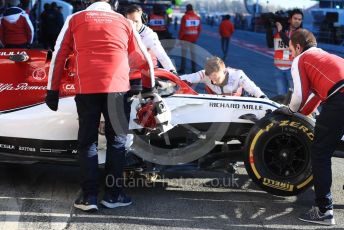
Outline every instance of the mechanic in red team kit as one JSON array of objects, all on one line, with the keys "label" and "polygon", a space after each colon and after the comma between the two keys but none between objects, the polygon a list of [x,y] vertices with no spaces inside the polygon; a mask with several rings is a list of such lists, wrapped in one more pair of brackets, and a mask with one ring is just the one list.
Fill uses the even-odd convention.
[{"label": "mechanic in red team kit", "polygon": [[316,47],[317,43],[313,34],[305,29],[299,29],[292,34],[289,45],[292,54],[295,58],[291,68],[294,85],[294,90],[289,107],[285,109],[285,113],[300,112],[304,114],[310,114],[322,101],[322,109],[316,121],[314,138],[311,150],[311,157],[314,181],[315,197],[315,202],[316,206],[300,216],[299,219],[304,221],[326,225],[335,225],[335,220],[333,214],[333,209],[331,189],[332,180],[331,161],[331,157],[344,133],[344,59],[340,57],[326,52]]},{"label": "mechanic in red team kit", "polygon": [[245,73],[241,70],[231,68],[226,66],[222,59],[218,57],[212,57],[207,60],[205,64],[205,69],[191,74],[181,75],[179,78],[190,83],[204,83],[212,93],[217,94],[235,96],[241,96],[243,89],[251,95],[255,97],[262,98],[266,98],[266,96],[254,82],[249,79]]},{"label": "mechanic in red team kit", "polygon": [[98,157],[97,153],[98,131],[101,115],[105,117],[105,133],[107,144],[105,170],[106,174],[105,187],[105,194],[101,202],[105,207],[110,208],[130,205],[132,200],[123,193],[123,170],[125,158],[125,146],[128,123],[129,103],[125,95],[129,88],[129,59],[134,58],[140,66],[151,62],[149,55],[141,41],[131,22],[115,11],[118,5],[118,1],[100,0],[92,4],[85,10],[76,13],[68,17],[58,37],[50,66],[48,88],[46,103],[54,111],[58,110],[59,91],[60,83],[66,59],[72,52],[76,57],[76,72],[75,83],[76,95],[75,99],[79,118],[78,147],[79,158],[81,169],[81,179],[82,195],[74,202],[74,207],[86,211],[98,211],[97,201],[98,187]]},{"label": "mechanic in red team kit", "polygon": [[192,72],[196,72],[196,62],[195,64],[196,54],[195,45],[194,45],[197,41],[200,35],[201,29],[201,20],[199,16],[194,12],[193,7],[190,3],[186,7],[186,11],[181,20],[179,34],[179,39],[183,41],[185,41],[181,43],[182,48],[181,53],[181,63],[179,73],[184,74],[185,72],[187,52],[190,50],[191,61],[192,65]]},{"label": "mechanic in red team kit", "polygon": [[34,36],[34,29],[30,19],[28,15],[25,11],[18,7],[21,1],[17,0],[12,0],[8,3],[10,7],[5,10],[1,19],[0,17],[0,43],[6,48],[26,48],[32,44]]},{"label": "mechanic in red team kit", "polygon": [[164,11],[162,6],[158,4],[154,4],[153,7],[153,11],[149,16],[149,22],[148,24],[151,29],[155,32],[157,33],[159,39],[164,40],[162,39],[167,39],[171,36],[170,35],[168,31],[168,21],[166,13]]}]

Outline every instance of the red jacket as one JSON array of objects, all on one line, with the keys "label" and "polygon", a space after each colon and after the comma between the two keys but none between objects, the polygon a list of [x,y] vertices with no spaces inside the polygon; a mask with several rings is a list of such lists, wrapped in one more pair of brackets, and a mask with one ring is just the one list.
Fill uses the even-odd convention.
[{"label": "red jacket", "polygon": [[230,38],[232,35],[234,31],[234,27],[230,20],[229,20],[225,19],[227,20],[222,20],[222,21],[219,27],[219,32],[221,37]]},{"label": "red jacket", "polygon": [[83,11],[78,12],[68,17],[58,37],[50,66],[48,89],[58,91],[66,59],[71,53],[75,53],[76,65],[76,71],[75,88],[77,94],[105,93],[112,92],[125,92],[129,90],[129,60],[136,60],[131,62],[131,67],[141,69],[147,66],[147,62],[138,46],[136,41],[132,24],[120,14],[111,10],[111,6],[105,2],[96,2]]},{"label": "red jacket", "polygon": [[154,31],[166,31],[167,29],[166,21],[165,17],[161,15],[151,14],[150,16],[149,23],[149,27]]},{"label": "red jacket", "polygon": [[[291,110],[295,112],[299,111],[306,115],[310,114],[319,104],[321,101],[325,101],[333,93],[339,91],[344,92],[344,59],[338,56],[330,54],[318,48],[313,47],[306,51],[294,59],[291,70],[294,84],[294,90],[291,101],[289,106]],[[314,96],[310,95],[314,93]]]},{"label": "red jacket", "polygon": [[184,40],[189,42],[193,42],[193,43],[197,41],[201,31],[201,21],[199,16],[192,11],[187,11],[183,17],[182,16],[181,23],[179,33],[179,38],[180,40]]},{"label": "red jacket", "polygon": [[28,15],[21,9],[17,7],[9,7],[4,13],[4,15],[0,22],[0,40],[5,46],[8,45],[31,44],[33,41],[34,31],[33,26],[30,20]]}]

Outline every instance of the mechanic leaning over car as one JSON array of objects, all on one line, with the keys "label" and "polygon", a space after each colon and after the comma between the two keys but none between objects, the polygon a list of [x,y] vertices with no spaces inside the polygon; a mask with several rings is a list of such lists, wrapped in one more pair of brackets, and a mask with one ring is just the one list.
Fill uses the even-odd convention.
[{"label": "mechanic leaning over car", "polygon": [[0,20],[0,44],[6,48],[28,48],[32,44],[34,36],[34,29],[30,19],[28,15],[25,11],[18,7],[21,1],[17,0],[9,0],[9,7],[4,11],[3,16]]},{"label": "mechanic leaning over car", "polygon": [[[130,205],[132,200],[123,193],[123,170],[125,158],[125,146],[128,123],[128,116],[130,109],[128,101],[125,95],[129,88],[129,59],[134,58],[141,61],[136,65],[143,65],[152,64],[149,55],[132,23],[120,14],[115,12],[118,6],[118,1],[101,0],[97,2],[93,0],[91,5],[85,10],[76,13],[68,17],[58,37],[50,66],[46,105],[55,112],[58,108],[60,82],[64,69],[65,61],[72,52],[76,57],[76,67],[75,85],[76,95],[75,100],[79,118],[78,149],[81,172],[81,181],[82,195],[74,202],[74,207],[86,211],[98,211],[97,201],[98,187],[98,157],[97,153],[98,135],[98,129],[102,113],[105,119],[105,134],[107,141],[105,171],[106,175],[105,182],[105,194],[101,202],[105,207],[110,208]],[[151,91],[150,85],[145,85],[145,81],[142,83]],[[136,68],[142,67],[132,66]]]},{"label": "mechanic leaning over car", "polygon": [[259,87],[255,85],[242,70],[236,69],[230,67],[226,67],[224,62],[221,58],[217,57],[211,57],[206,61],[205,65],[205,69],[191,74],[181,75],[180,79],[192,84],[197,83],[203,83],[210,89],[212,93],[217,94],[235,96],[242,96],[242,88],[246,91],[251,95],[258,98],[266,98],[266,96]]},{"label": "mechanic leaning over car", "polygon": [[300,216],[299,219],[304,221],[328,225],[335,224],[333,213],[332,195],[330,190],[332,182],[331,157],[341,139],[344,134],[344,59],[338,56],[328,53],[317,47],[316,39],[312,33],[304,29],[300,29],[293,33],[288,45],[294,58],[291,70],[294,83],[294,91],[288,108],[284,108],[286,113],[293,112],[300,112],[304,114],[310,114],[322,101],[322,108],[320,114],[316,120],[314,138],[311,150],[311,158],[314,181],[315,197],[315,202],[316,206]]}]

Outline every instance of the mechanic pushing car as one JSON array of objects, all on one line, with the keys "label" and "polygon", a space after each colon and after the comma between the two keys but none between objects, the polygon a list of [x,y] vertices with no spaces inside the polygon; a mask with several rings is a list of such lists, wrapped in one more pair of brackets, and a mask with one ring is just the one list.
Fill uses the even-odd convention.
[{"label": "mechanic pushing car", "polygon": [[234,69],[230,67],[226,67],[224,62],[221,58],[217,57],[211,57],[206,61],[205,65],[205,69],[191,74],[181,75],[179,78],[190,83],[203,83],[215,94],[227,95],[234,96],[242,96],[242,88],[246,91],[251,95],[258,98],[266,98],[266,96],[261,90],[253,81],[251,81],[243,71],[238,69]]},{"label": "mechanic pushing car", "polygon": [[344,134],[344,59],[338,56],[328,53],[317,47],[316,39],[312,33],[304,29],[300,29],[293,33],[290,40],[289,45],[292,54],[294,58],[291,70],[294,83],[294,90],[289,107],[278,109],[286,113],[301,112],[304,114],[310,114],[322,101],[322,109],[316,121],[314,138],[311,150],[312,173],[314,178],[315,202],[316,206],[300,216],[299,220],[326,225],[335,225],[335,220],[333,214],[333,204],[331,190],[330,190],[332,182],[331,157],[341,139]]},{"label": "mechanic pushing car", "polygon": [[108,208],[131,205],[131,199],[123,193],[123,169],[125,158],[126,131],[128,124],[126,117],[130,110],[128,101],[125,95],[129,88],[129,59],[133,57],[142,65],[152,64],[149,55],[131,22],[115,11],[118,5],[118,1],[101,0],[97,1],[93,0],[91,5],[85,10],[76,13],[68,17],[58,37],[50,66],[48,88],[46,103],[51,110],[56,111],[58,107],[60,83],[64,68],[65,61],[71,53],[75,54],[77,67],[75,83],[76,95],[75,99],[79,118],[78,147],[79,158],[81,169],[81,183],[82,193],[73,206],[86,212],[98,210],[97,202],[98,186],[98,157],[97,153],[98,131],[101,114],[105,117],[105,134],[107,141],[105,171],[106,175],[105,186],[105,193],[101,204]]}]

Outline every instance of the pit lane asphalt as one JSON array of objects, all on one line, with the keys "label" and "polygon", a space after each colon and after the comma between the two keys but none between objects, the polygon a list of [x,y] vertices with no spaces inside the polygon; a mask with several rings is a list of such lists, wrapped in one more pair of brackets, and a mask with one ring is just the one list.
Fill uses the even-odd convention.
[{"label": "pit lane asphalt", "polygon": [[[344,159],[334,159],[333,164],[333,189],[335,205],[335,214],[337,225],[329,228],[305,223],[296,219],[298,215],[309,208],[312,204],[313,191],[309,190],[296,197],[280,197],[271,195],[262,191],[254,185],[248,177],[243,166],[239,166],[238,173],[233,176],[218,172],[170,172],[153,184],[139,185],[125,190],[133,199],[133,204],[127,207],[112,209],[106,209],[100,206],[100,210],[96,213],[88,214],[72,208],[72,203],[79,193],[78,180],[78,167],[43,165],[20,165],[0,164],[0,229],[95,229],[237,229],[344,229],[344,193],[342,189],[344,174],[343,176]],[[179,176],[184,176],[183,180]]]},{"label": "pit lane asphalt", "polygon": [[[243,168],[239,168],[239,173],[233,177],[239,180],[232,181],[232,177],[219,173],[196,172],[178,173],[169,173],[167,178],[159,181],[153,186],[131,188],[127,189],[128,195],[132,196],[134,202],[131,206],[112,210],[101,208],[99,212],[92,214],[86,214],[72,208],[72,204],[79,192],[78,177],[78,167],[45,165],[20,165],[0,164],[0,229],[119,229],[287,229],[344,229],[344,192],[342,188],[344,181],[344,159],[333,158],[333,190],[335,205],[335,217],[338,224],[334,227],[326,227],[304,223],[296,219],[299,213],[307,210],[313,203],[313,192],[310,190],[296,197],[280,197],[271,195],[262,191],[251,182]],[[241,46],[233,40],[230,45],[228,59],[226,63],[233,67],[243,69],[251,79],[255,81],[270,97],[276,94],[276,89],[273,77],[272,59],[267,55],[246,47]],[[203,30],[213,32],[202,34],[199,43],[213,53],[221,56],[219,40],[213,36],[218,28],[205,26]],[[264,37],[237,30],[233,38],[239,41],[246,39],[259,47],[264,45]],[[181,174],[192,179],[178,179]],[[175,61],[178,65],[180,60],[176,57]]]}]

